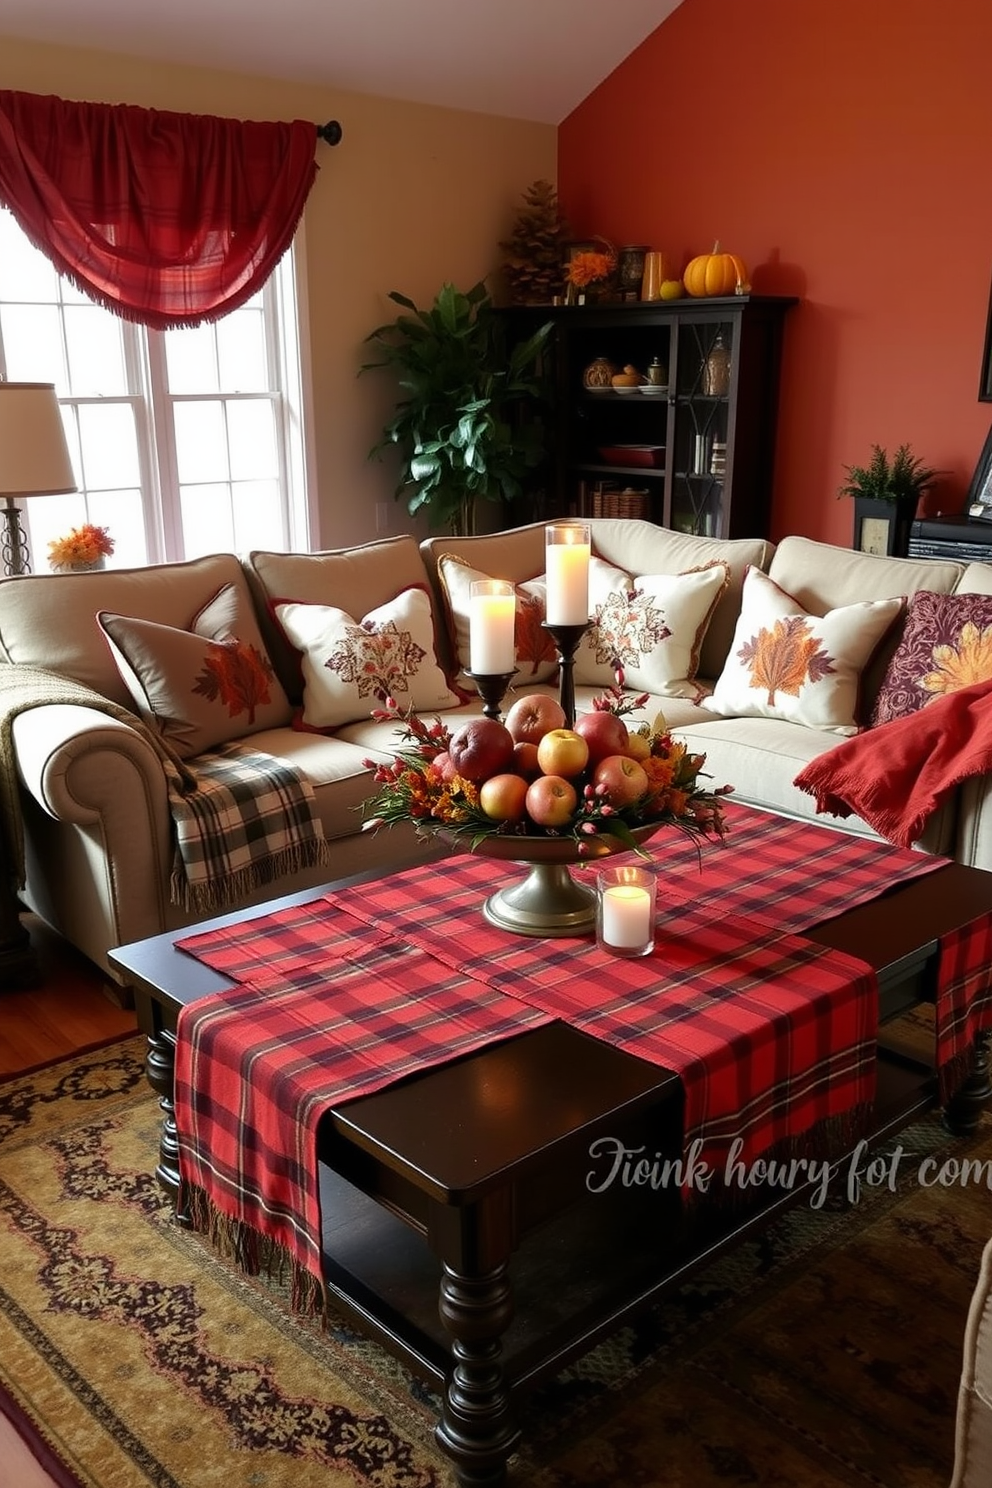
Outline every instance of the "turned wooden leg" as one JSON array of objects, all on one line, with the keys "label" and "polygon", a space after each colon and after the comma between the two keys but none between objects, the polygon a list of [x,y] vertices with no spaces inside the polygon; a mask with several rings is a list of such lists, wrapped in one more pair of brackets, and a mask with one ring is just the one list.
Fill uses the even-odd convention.
[{"label": "turned wooden leg", "polygon": [[189,1215],[179,1208],[180,1179],[178,1141],[174,1107],[175,1037],[167,1031],[149,1035],[145,1066],[147,1080],[159,1097],[159,1105],[163,1115],[159,1146],[159,1162],[154,1175],[173,1201],[177,1222],[189,1225]]},{"label": "turned wooden leg", "polygon": [[992,1049],[992,1031],[986,1031],[977,1036],[974,1043],[972,1070],[966,1081],[945,1108],[944,1119],[947,1126],[952,1133],[959,1136],[967,1136],[976,1130],[979,1120],[992,1094],[992,1061],[989,1054]]},{"label": "turned wooden leg", "polygon": [[506,1482],[506,1462],[520,1436],[513,1423],[501,1361],[501,1338],[513,1315],[512,1295],[505,1264],[478,1278],[460,1275],[444,1262],[440,1293],[440,1316],[453,1341],[454,1369],[449,1379],[441,1419],[434,1434],[440,1446],[453,1461],[459,1488],[501,1488]]}]

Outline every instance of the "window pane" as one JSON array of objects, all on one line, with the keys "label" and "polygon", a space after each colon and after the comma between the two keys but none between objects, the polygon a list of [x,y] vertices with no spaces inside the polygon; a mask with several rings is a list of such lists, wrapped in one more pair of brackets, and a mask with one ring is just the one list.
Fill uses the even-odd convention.
[{"label": "window pane", "polygon": [[217,323],[217,334],[221,389],[230,392],[264,391],[268,389],[268,379],[265,355],[264,324],[261,311],[241,309]]},{"label": "window pane", "polygon": [[130,405],[118,403],[80,405],[79,417],[84,483],[89,490],[139,485],[140,479],[134,416]]},{"label": "window pane", "polygon": [[75,396],[86,395],[120,396],[128,393],[123,347],[122,330],[123,322],[109,312],[94,304],[65,307],[64,319],[70,374],[70,390]]},{"label": "window pane", "polygon": [[89,493],[89,521],[106,528],[115,545],[114,553],[106,559],[107,567],[121,567],[142,566],[148,562],[148,553],[140,491],[134,488],[107,492],[97,491]]},{"label": "window pane", "polygon": [[58,297],[58,277],[54,268],[44,255],[34,247],[21,230],[9,210],[1,209],[0,214],[0,294],[7,301],[55,301]]},{"label": "window pane", "polygon": [[9,306],[0,307],[0,333],[3,337],[8,380],[54,382],[58,393],[63,396],[68,392],[58,309],[54,306]]},{"label": "window pane", "polygon": [[236,552],[245,553],[254,548],[280,550],[286,546],[287,537],[281,517],[281,509],[277,499],[279,484],[275,481],[251,481],[237,483],[233,489],[235,548]]},{"label": "window pane", "polygon": [[230,401],[227,406],[231,468],[231,475],[234,480],[244,480],[274,478],[278,476],[278,465],[275,439],[274,408],[270,403],[257,399],[242,402]]},{"label": "window pane", "polygon": [[192,329],[170,330],[164,333],[169,390],[176,394],[192,394],[213,393],[220,390],[217,374],[216,349],[213,325],[206,324]]},{"label": "window pane", "polygon": [[180,483],[185,484],[218,481],[226,481],[229,475],[226,434],[223,407],[219,400],[199,403],[179,403],[174,406],[177,456]]},{"label": "window pane", "polygon": [[230,552],[234,550],[234,534],[231,514],[229,488],[225,485],[194,485],[181,487],[181,504],[186,558],[193,558],[217,552]]}]

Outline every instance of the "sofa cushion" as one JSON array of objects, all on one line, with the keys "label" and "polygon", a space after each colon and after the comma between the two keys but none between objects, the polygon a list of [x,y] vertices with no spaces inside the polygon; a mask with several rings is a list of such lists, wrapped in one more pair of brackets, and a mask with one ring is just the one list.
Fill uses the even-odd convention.
[{"label": "sofa cushion", "polygon": [[890,660],[870,717],[872,726],[913,714],[937,697],[977,682],[992,680],[992,594],[938,594],[922,590],[912,597],[897,649]]},{"label": "sofa cushion", "polygon": [[358,617],[393,599],[404,590],[416,586],[428,586],[427,570],[414,537],[405,534],[344,549],[305,553],[294,553],[254,550],[242,562],[262,623],[262,632],[278,674],[293,703],[300,703],[302,696],[299,656],[270,612],[273,603],[294,601],[333,606]]},{"label": "sofa cushion", "polygon": [[195,755],[237,738],[288,723],[291,715],[290,703],[272,668],[244,584],[225,584],[191,619],[185,629],[101,610],[97,617],[137,710],[184,757]]},{"label": "sofa cushion", "polygon": [[459,700],[450,690],[435,657],[432,609],[425,588],[410,588],[358,619],[338,607],[300,602],[274,603],[274,615],[300,656],[303,679],[302,725],[315,730],[332,729],[365,717],[391,697],[401,710],[430,711],[456,706]]},{"label": "sofa cushion", "polygon": [[74,679],[127,708],[134,704],[95,616],[100,609],[186,630],[190,619],[227,582],[248,591],[239,560],[232,554],[217,554],[186,562],[62,575],[32,574],[0,579],[0,655],[4,661],[46,669]]},{"label": "sofa cushion", "polygon": [[785,719],[812,728],[847,734],[857,732],[859,688],[862,669],[904,606],[900,597],[842,606],[822,616],[809,614],[792,596],[759,570],[750,570],[745,578],[740,615],[730,655],[710,697],[703,700],[703,707],[728,718],[754,716]]},{"label": "sofa cushion", "polygon": [[[558,658],[553,638],[543,625],[546,613],[546,581],[543,575],[515,583],[516,611],[514,628],[516,667],[511,686],[524,686],[545,681],[557,672]],[[500,576],[476,569],[454,554],[441,554],[438,561],[437,571],[443,597],[449,642],[458,672],[457,683],[467,691],[475,691],[475,684],[467,674],[470,657],[470,595],[472,583]]]},{"label": "sofa cushion", "polygon": [[[574,676],[577,684],[612,686],[618,668],[622,669],[626,688],[635,692],[646,692],[663,697],[695,696],[701,644],[712,615],[729,582],[728,564],[719,561],[678,575],[650,574],[626,575],[593,558],[590,573],[590,598],[595,623],[577,650]],[[597,587],[610,583],[604,598],[597,597]]]}]

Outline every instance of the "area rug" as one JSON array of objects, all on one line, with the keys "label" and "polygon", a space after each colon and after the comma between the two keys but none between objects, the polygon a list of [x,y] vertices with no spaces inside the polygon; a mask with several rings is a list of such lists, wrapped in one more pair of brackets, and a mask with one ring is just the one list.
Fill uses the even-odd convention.
[{"label": "area rug", "polygon": [[[334,1318],[326,1328],[292,1315],[279,1280],[247,1280],[174,1223],[153,1175],[161,1111],[143,1076],[143,1041],[132,1039],[0,1084],[0,1381],[7,1411],[86,1488],[450,1488],[454,1474],[431,1440],[439,1402],[386,1354]],[[972,1139],[954,1141],[934,1116],[898,1136],[904,1154],[848,1205],[841,1175],[819,1212],[804,1204],[694,1277],[634,1327],[625,1328],[530,1398],[520,1413],[525,1445],[510,1467],[513,1488],[740,1488],[761,1483],[766,1488],[946,1488],[950,1476],[955,1405],[966,1311],[992,1221],[992,1116]],[[986,1163],[959,1179],[942,1162],[964,1157]]]}]

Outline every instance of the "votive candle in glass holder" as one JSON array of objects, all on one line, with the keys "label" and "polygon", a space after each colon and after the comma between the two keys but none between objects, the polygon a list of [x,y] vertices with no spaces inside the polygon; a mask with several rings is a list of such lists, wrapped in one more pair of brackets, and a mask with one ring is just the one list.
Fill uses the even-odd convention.
[{"label": "votive candle in glass holder", "polygon": [[590,526],[583,523],[556,523],[546,527],[546,620],[549,625],[587,625],[589,621],[589,573],[591,546]]},{"label": "votive candle in glass holder", "polygon": [[497,579],[472,581],[470,588],[469,616],[470,622],[470,671],[477,675],[503,675],[514,672],[516,661],[515,638],[515,620],[516,602],[514,586],[511,582]]},{"label": "votive candle in glass holder", "polygon": [[639,957],[649,955],[654,948],[656,895],[656,875],[653,870],[637,866],[605,866],[597,872],[596,935],[598,947],[616,956]]}]

